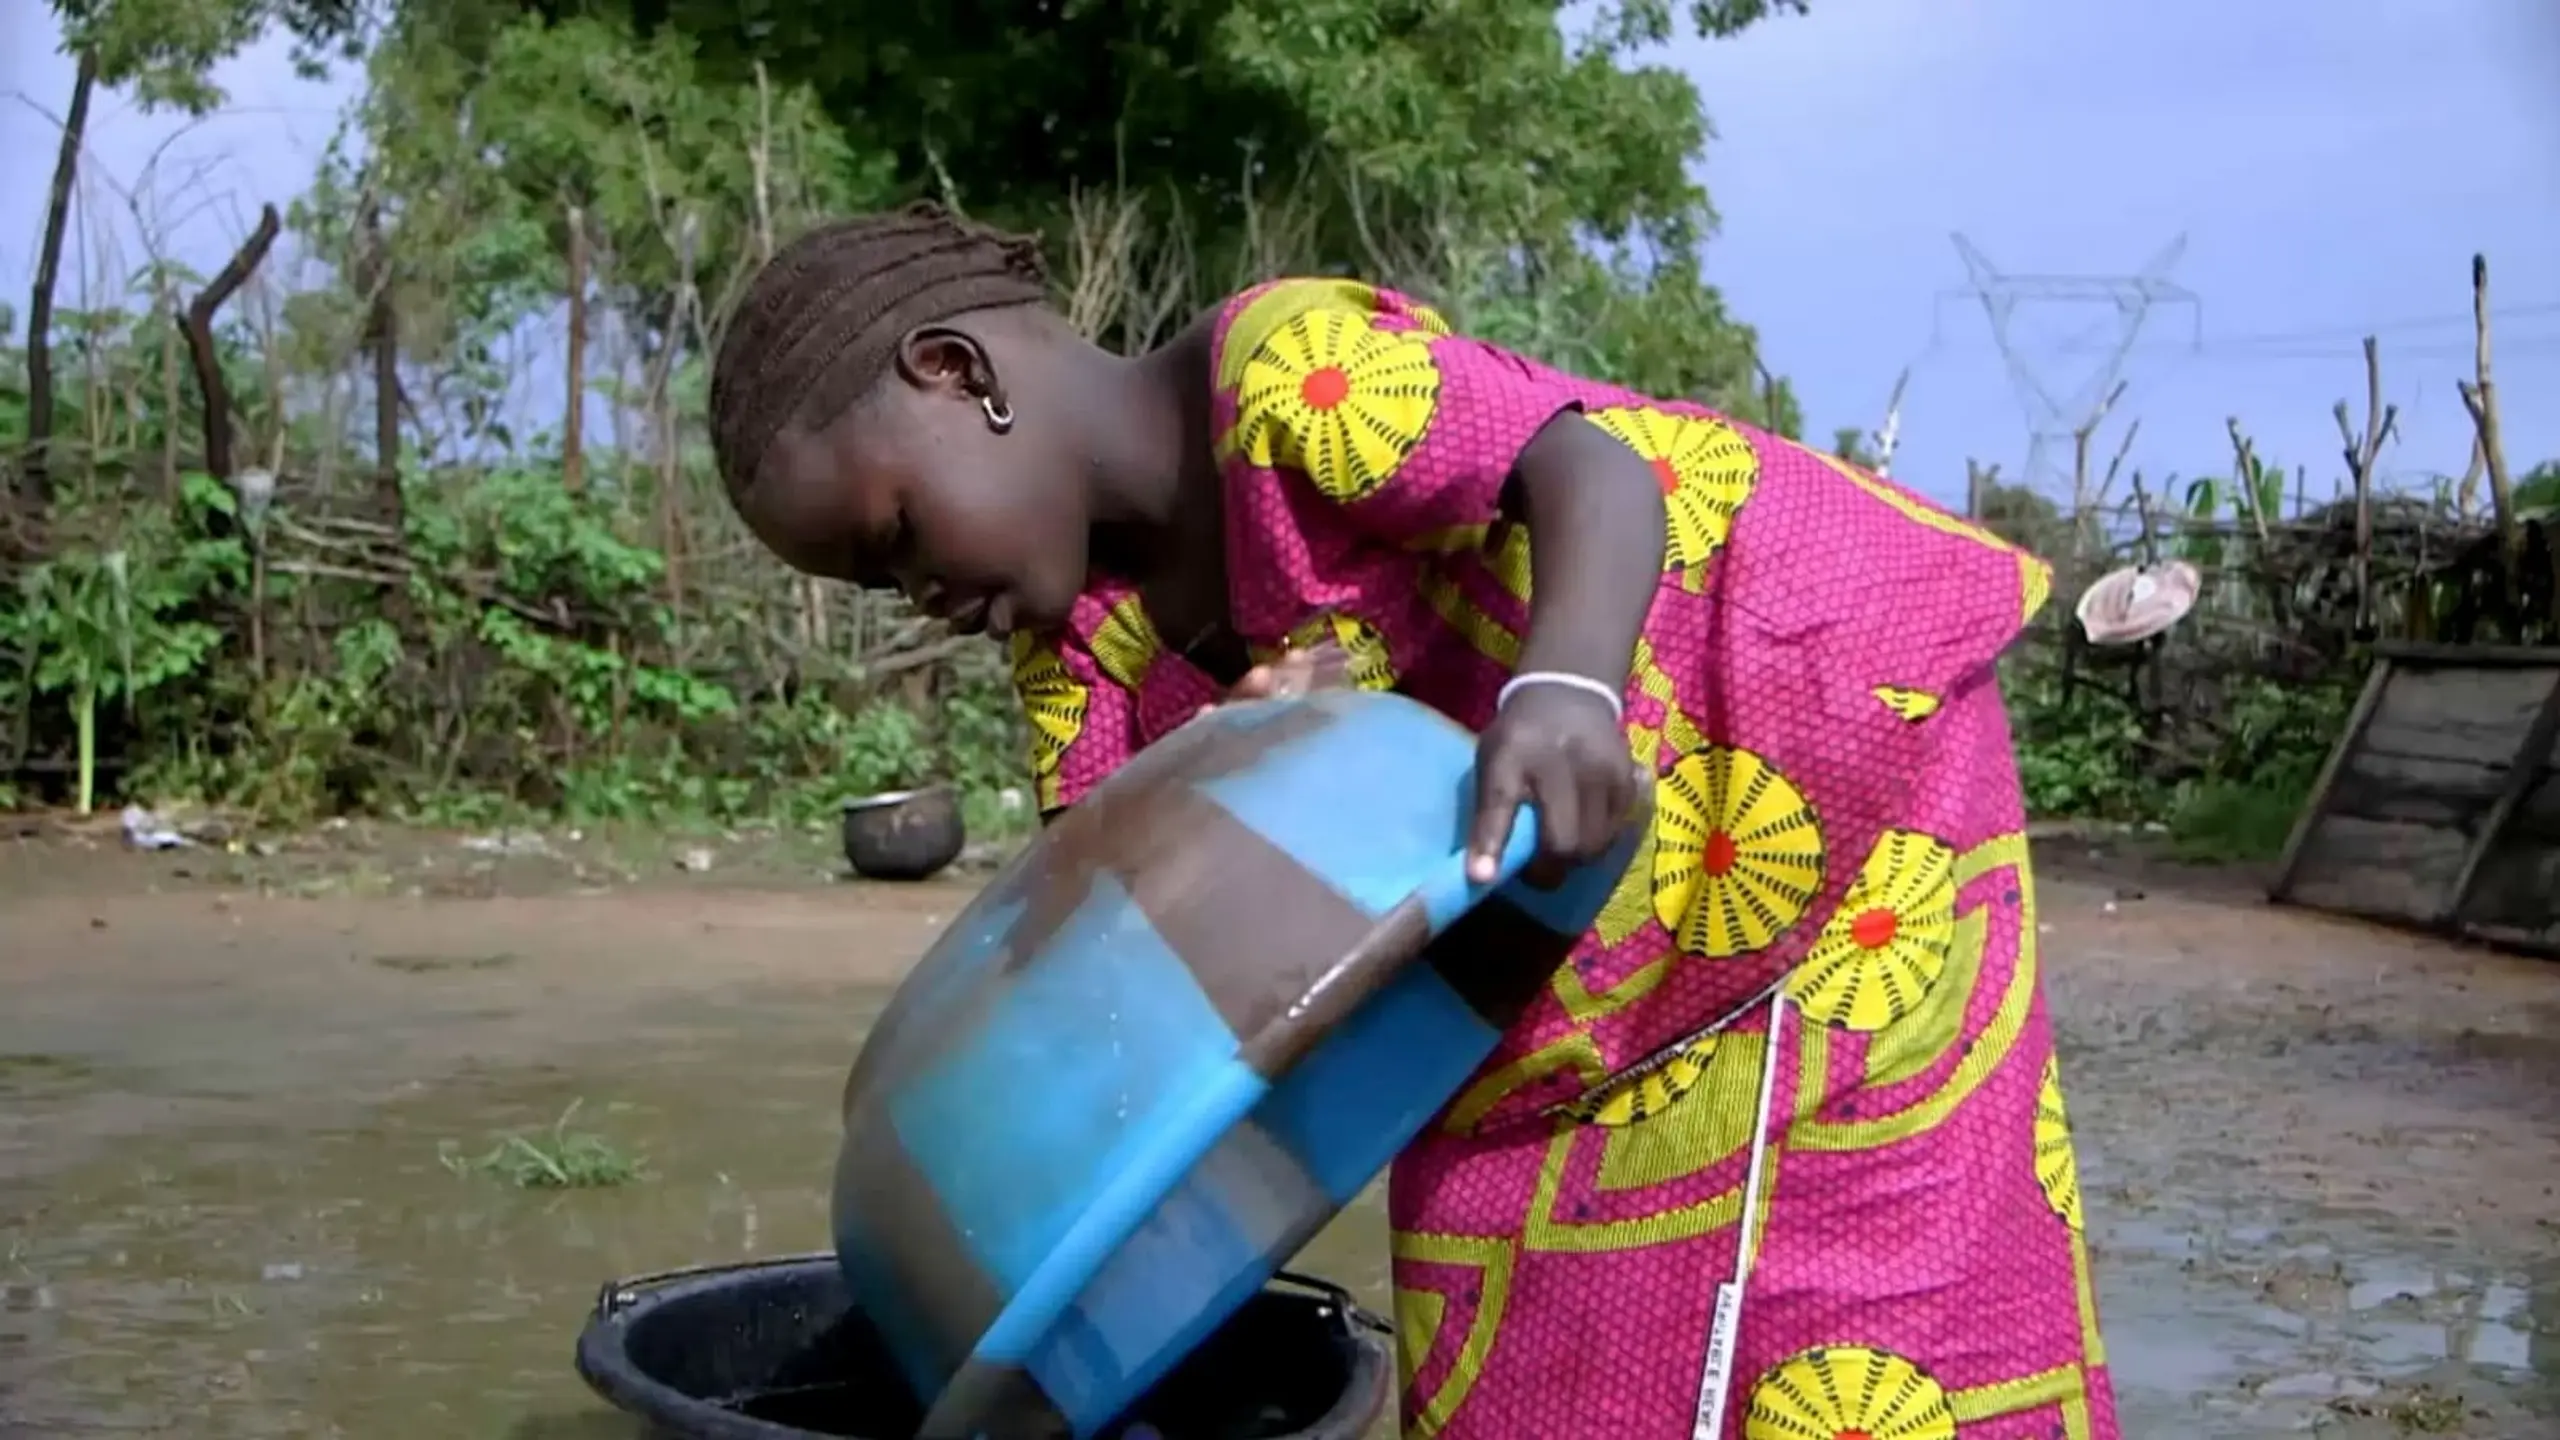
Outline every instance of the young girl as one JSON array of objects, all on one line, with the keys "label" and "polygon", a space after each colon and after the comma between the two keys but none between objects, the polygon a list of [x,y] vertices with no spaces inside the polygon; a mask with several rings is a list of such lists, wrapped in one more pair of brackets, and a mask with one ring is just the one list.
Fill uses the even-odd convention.
[{"label": "young girl", "polygon": [[902,591],[956,627],[1010,638],[1043,810],[1068,806],[1139,749],[1235,691],[1268,689],[1282,657],[1338,645],[1352,683],[1402,691],[1481,731],[1475,862],[1489,866],[1523,803],[1537,807],[1544,870],[1603,854],[1652,777],[1651,829],[1596,927],[1472,1083],[1395,1165],[1390,1202],[1405,1435],[1453,1440],[2006,1440],[2110,1440],[2117,1432],[2092,1299],[2079,1193],[2041,984],[2019,788],[1993,661],[2048,595],[2042,564],[1851,465],[1701,410],[1578,379],[1458,335],[1425,304],[1344,280],[1282,280],[1238,295],[1160,351],[1128,360],[1095,349],[1048,309],[1036,247],[923,208],[825,227],[787,247],[756,279],[712,377],[716,452],[741,516],[766,545],[802,571]]}]

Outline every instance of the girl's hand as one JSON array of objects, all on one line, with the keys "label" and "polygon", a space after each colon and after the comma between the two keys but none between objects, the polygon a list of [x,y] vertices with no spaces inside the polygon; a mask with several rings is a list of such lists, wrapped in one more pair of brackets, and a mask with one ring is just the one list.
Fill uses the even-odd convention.
[{"label": "girl's hand", "polygon": [[[1338,643],[1328,641],[1312,647],[1288,650],[1271,662],[1256,666],[1230,689],[1222,703],[1298,697],[1320,690],[1350,687],[1350,656]],[[1203,706],[1199,713],[1207,714],[1215,706]]]},{"label": "girl's hand", "polygon": [[1469,878],[1480,885],[1493,881],[1522,804],[1535,802],[1538,814],[1539,848],[1523,877],[1538,888],[1551,888],[1575,867],[1605,855],[1636,815],[1636,804],[1647,778],[1630,756],[1616,710],[1602,697],[1563,685],[1532,685],[1516,690],[1481,736],[1478,754],[1476,812],[1467,861]]}]

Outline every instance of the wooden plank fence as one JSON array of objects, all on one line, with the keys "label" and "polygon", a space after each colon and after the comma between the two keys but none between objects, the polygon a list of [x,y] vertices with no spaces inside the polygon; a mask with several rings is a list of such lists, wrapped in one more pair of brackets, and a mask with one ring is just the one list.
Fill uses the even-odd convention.
[{"label": "wooden plank fence", "polygon": [[2272,900],[2560,954],[2560,648],[2385,644],[2287,844],[2269,893]]}]

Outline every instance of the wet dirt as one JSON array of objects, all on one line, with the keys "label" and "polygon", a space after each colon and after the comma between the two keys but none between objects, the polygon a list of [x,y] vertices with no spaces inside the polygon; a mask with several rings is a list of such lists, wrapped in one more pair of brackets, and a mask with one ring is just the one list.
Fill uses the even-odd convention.
[{"label": "wet dirt", "polygon": [[[899,888],[826,883],[823,836],[538,838],[467,847],[455,837],[375,830],[269,854],[213,846],[148,856],[53,833],[0,847],[0,1436],[138,1435],[629,1440],[635,1429],[585,1394],[567,1357],[600,1282],[653,1269],[820,1249],[844,1069],[891,984],[972,892],[964,882]],[[2151,876],[2140,896],[2057,853],[2044,880],[2044,948],[2081,1158],[2104,1320],[2129,1437],[2560,1435],[2560,967],[2263,907],[2235,884]],[[519,1189],[466,1163],[507,1133],[543,1133],[576,1103],[575,1122],[644,1167],[630,1183],[577,1191]],[[1384,1306],[1383,1222],[1373,1204],[1346,1215],[1298,1262]]]}]

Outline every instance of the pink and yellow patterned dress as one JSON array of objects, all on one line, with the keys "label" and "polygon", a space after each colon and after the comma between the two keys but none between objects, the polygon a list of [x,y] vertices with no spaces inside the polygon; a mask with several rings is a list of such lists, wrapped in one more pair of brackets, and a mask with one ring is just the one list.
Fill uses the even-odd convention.
[{"label": "pink and yellow patterned dress", "polygon": [[[1652,464],[1668,502],[1666,563],[1625,698],[1630,752],[1659,776],[1654,828],[1592,933],[1488,1064],[1394,1167],[1390,1201],[1405,1435],[1453,1440],[1684,1440],[1692,1433],[1717,1286],[1732,1276],[1747,1220],[1754,1249],[1721,1433],[1753,1440],[2111,1440],[2118,1434],[2092,1298],[2079,1192],[2038,966],[2036,913],[2013,753],[1992,666],[2048,594],[2047,568],[1982,531],[1838,460],[1703,411],[1586,382],[1457,335],[1427,306],[1347,281],[1284,281],[1237,296],[1219,316],[1214,364],[1235,628],[1262,651],[1328,634],[1350,649],[1359,683],[1401,690],[1481,729],[1518,654],[1531,578],[1526,530],[1497,511],[1516,456],[1560,412],[1574,408]],[[1073,804],[1099,778],[1219,696],[1217,684],[1163,645],[1128,587],[1097,582],[1063,634],[1015,641],[1042,808]],[[1741,1213],[1765,1066],[1775,1077],[1760,1205]],[[1776,985],[1792,1004],[1754,1003]]]}]

